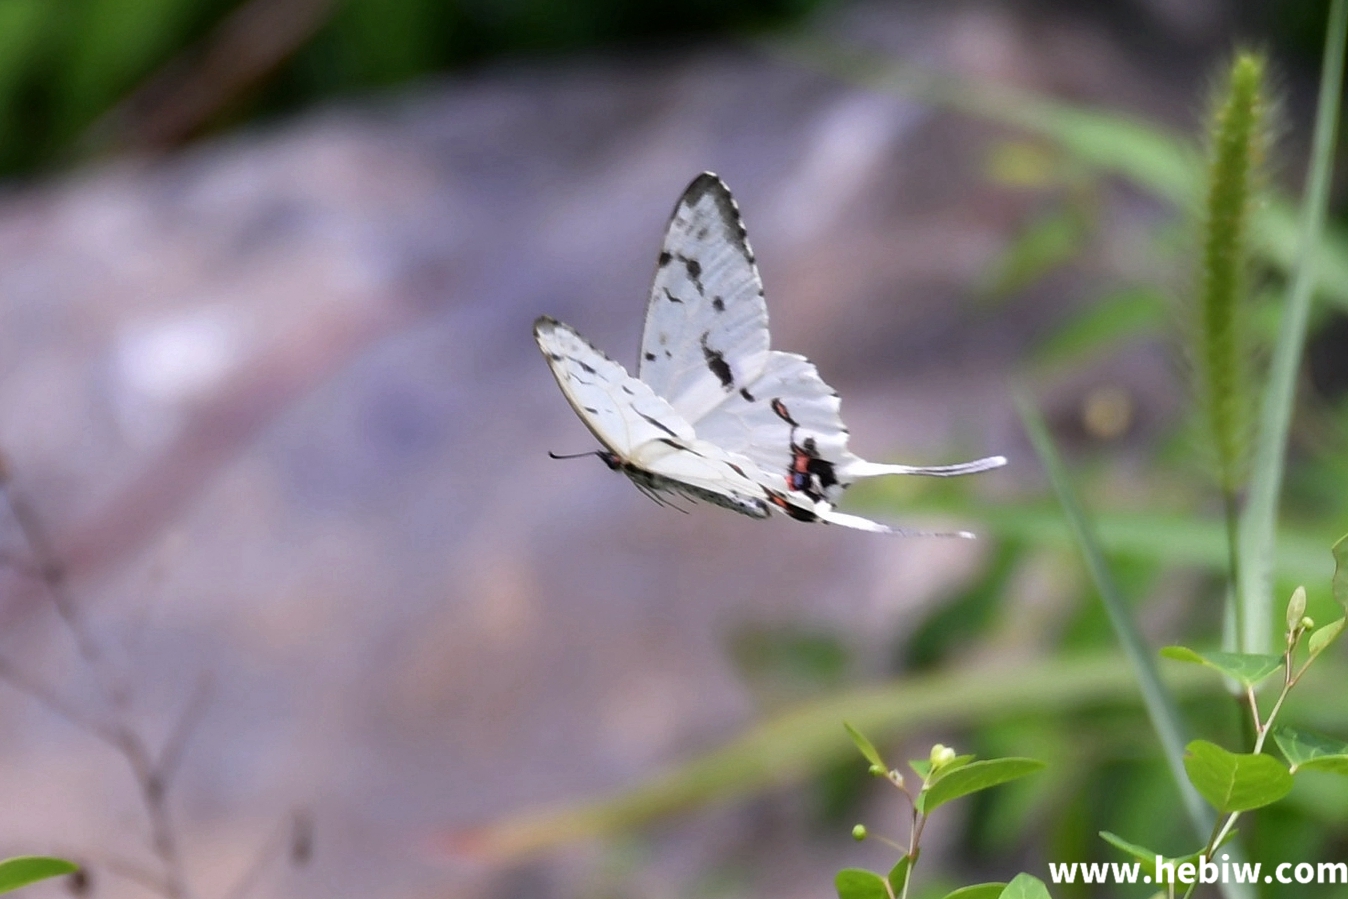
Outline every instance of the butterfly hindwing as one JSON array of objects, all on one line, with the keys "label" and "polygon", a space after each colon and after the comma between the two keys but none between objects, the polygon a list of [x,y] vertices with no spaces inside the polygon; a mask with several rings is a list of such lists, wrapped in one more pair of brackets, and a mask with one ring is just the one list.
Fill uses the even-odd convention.
[{"label": "butterfly hindwing", "polygon": [[729,450],[747,455],[770,477],[772,486],[800,490],[815,499],[836,503],[851,481],[846,472],[855,457],[847,449],[847,431],[839,416],[840,401],[836,393],[820,379],[813,364],[799,355],[772,351],[756,381],[727,398],[694,425],[699,436]]}]

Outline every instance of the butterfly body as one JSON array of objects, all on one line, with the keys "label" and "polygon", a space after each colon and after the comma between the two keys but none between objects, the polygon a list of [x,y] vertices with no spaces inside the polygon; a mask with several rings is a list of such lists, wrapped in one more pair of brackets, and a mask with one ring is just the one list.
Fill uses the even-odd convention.
[{"label": "butterfly body", "polygon": [[869,463],[847,450],[848,433],[839,416],[840,399],[803,356],[771,350],[761,280],[735,203],[722,181],[708,172],[693,180],[676,205],[659,259],[645,319],[637,378],[566,325],[544,316],[535,322],[535,338],[568,402],[605,449],[597,453],[609,467],[623,472],[643,492],[658,500],[667,493],[710,502],[755,518],[767,518],[774,510],[799,521],[818,521],[878,532],[903,533],[833,509],[845,489],[859,478],[888,474],[954,475],[986,470],[1006,463],[1000,455],[952,466],[922,467]]}]

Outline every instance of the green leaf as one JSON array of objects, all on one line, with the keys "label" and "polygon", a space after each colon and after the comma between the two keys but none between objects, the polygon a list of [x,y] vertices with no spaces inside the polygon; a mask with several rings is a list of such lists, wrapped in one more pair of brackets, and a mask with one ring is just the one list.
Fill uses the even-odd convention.
[{"label": "green leaf", "polygon": [[1332,552],[1335,563],[1335,570],[1332,582],[1332,590],[1335,600],[1348,612],[1348,534],[1346,534],[1333,545]]},{"label": "green leaf", "polygon": [[866,869],[841,869],[835,877],[835,888],[839,899],[889,899],[884,878]]},{"label": "green leaf", "polygon": [[1020,873],[1000,892],[1000,899],[1052,899],[1046,886],[1041,880],[1026,873]]},{"label": "green leaf", "polygon": [[[1133,858],[1150,866],[1154,866],[1156,857],[1163,854],[1142,846],[1128,841],[1117,835],[1107,831],[1100,831],[1099,836],[1113,846]],[[1176,858],[1162,858],[1165,862],[1177,865],[1181,863],[1195,861],[1201,852],[1201,850]]]},{"label": "green leaf", "polygon": [[[957,768],[961,768],[972,762],[974,755],[957,755],[941,766],[941,771],[937,772],[936,780],[939,780]],[[931,780],[931,759],[911,759],[908,766],[918,772],[918,776],[924,780]],[[930,782],[927,786],[931,786]]]},{"label": "green leaf", "polygon": [[911,857],[905,854],[899,860],[890,871],[887,878],[889,886],[895,896],[902,896],[911,870],[912,861]]},{"label": "green leaf", "polygon": [[1073,317],[1033,351],[1032,358],[1037,366],[1061,366],[1113,347],[1129,337],[1159,332],[1169,318],[1166,299],[1154,288],[1134,287],[1117,291],[1095,301]]},{"label": "green leaf", "polygon": [[1086,243],[1090,228],[1084,211],[1068,204],[1052,210],[1038,217],[1015,236],[992,266],[979,291],[991,297],[1005,296],[1019,291],[1078,255]]},{"label": "green leaf", "polygon": [[1160,652],[1162,656],[1177,661],[1197,663],[1219,672],[1248,686],[1256,685],[1282,666],[1283,657],[1271,655],[1219,652],[1199,653],[1187,647],[1173,646],[1163,648]]},{"label": "green leaf", "polygon": [[1171,645],[1160,649],[1159,654],[1164,657],[1176,661],[1193,663],[1206,665],[1206,661],[1201,654],[1191,648],[1181,645]]},{"label": "green leaf", "polygon": [[994,882],[965,886],[947,894],[943,899],[999,899],[1007,884]]},{"label": "green leaf", "polygon": [[1044,763],[1037,760],[1025,758],[1002,758],[972,762],[947,773],[943,769],[937,780],[919,795],[917,802],[920,813],[929,814],[943,804],[968,794],[993,787],[1035,772],[1044,767]]},{"label": "green leaf", "polygon": [[1227,813],[1263,807],[1283,798],[1292,788],[1293,780],[1290,771],[1275,759],[1265,754],[1235,754],[1207,741],[1197,740],[1187,745],[1184,763],[1191,781],[1202,796],[1220,812]]},{"label": "green leaf", "polygon": [[1329,737],[1284,726],[1278,726],[1273,733],[1274,740],[1286,758],[1293,772],[1300,770],[1323,770],[1348,776],[1348,743]]},{"label": "green leaf", "polygon": [[69,45],[56,87],[57,127],[63,140],[73,137],[101,112],[167,59],[189,29],[195,5],[181,0],[86,0],[72,7],[64,25]]},{"label": "green leaf", "polygon": [[843,725],[847,732],[858,749],[868,762],[886,771],[890,770],[872,743],[859,731],[850,724],[844,721]]},{"label": "green leaf", "polygon": [[1304,586],[1298,586],[1294,591],[1287,605],[1285,617],[1286,626],[1289,631],[1298,629],[1305,614],[1306,602],[1306,592]]},{"label": "green leaf", "polygon": [[1161,854],[1141,845],[1132,843],[1108,831],[1100,831],[1099,836],[1105,841],[1129,856],[1146,863],[1153,863],[1156,856]]},{"label": "green leaf", "polygon": [[74,873],[78,870],[78,866],[66,860],[57,858],[36,856],[14,857],[0,863],[0,893],[12,891],[35,882],[55,877]]},{"label": "green leaf", "polygon": [[1343,755],[1318,757],[1308,761],[1300,766],[1298,770],[1313,770],[1324,771],[1348,777],[1348,754]]},{"label": "green leaf", "polygon": [[1348,619],[1341,618],[1313,632],[1308,642],[1309,657],[1314,660],[1323,650],[1339,637],[1348,623]]}]

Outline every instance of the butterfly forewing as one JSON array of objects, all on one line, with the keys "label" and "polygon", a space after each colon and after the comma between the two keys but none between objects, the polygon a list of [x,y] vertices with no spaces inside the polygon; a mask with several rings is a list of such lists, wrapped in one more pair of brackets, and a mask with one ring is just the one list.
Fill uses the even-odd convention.
[{"label": "butterfly forewing", "polygon": [[678,202],[669,223],[647,307],[638,372],[640,378],[691,422],[696,422],[757,377],[766,360],[769,341],[766,310],[761,281],[735,204],[726,186],[713,174],[703,174],[691,183]]},{"label": "butterfly forewing", "polygon": [[544,316],[535,322],[535,338],[568,402],[594,436],[615,456],[621,470],[639,486],[653,492],[678,492],[690,498],[712,502],[756,518],[767,517],[766,493],[751,460],[696,437],[692,427],[668,403],[566,325]]},{"label": "butterfly forewing", "polygon": [[696,439],[692,426],[642,382],[631,377],[623,367],[595,348],[570,327],[546,316],[535,322],[535,337],[565,397],[581,419],[603,445],[624,459],[629,459],[636,448],[646,443],[666,438],[687,442]]},{"label": "butterfly forewing", "polygon": [[647,309],[638,375],[693,425],[699,437],[751,458],[770,478],[775,489],[789,488],[793,477],[801,483],[799,467],[810,465],[823,477],[811,477],[814,497],[836,502],[849,481],[840,474],[855,457],[846,451],[847,433],[838,414],[838,397],[803,356],[770,351],[767,313],[760,279],[737,207],[724,183],[714,175],[704,173],[690,184],[676,206],[667,231]]}]

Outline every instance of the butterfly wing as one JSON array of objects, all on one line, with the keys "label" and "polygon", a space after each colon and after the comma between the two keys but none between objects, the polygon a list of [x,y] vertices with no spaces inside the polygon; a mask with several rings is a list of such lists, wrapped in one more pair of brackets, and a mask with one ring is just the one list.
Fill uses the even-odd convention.
[{"label": "butterfly wing", "polygon": [[695,423],[718,407],[725,399],[758,376],[768,357],[769,338],[762,284],[733,197],[717,176],[706,172],[693,180],[675,206],[664,240],[646,313],[638,376],[689,421]]},{"label": "butterfly wing", "polygon": [[535,321],[534,335],[562,392],[580,419],[611,455],[610,465],[621,470],[646,493],[675,492],[696,499],[708,501],[753,517],[768,517],[766,495],[751,461],[697,437],[691,425],[664,400],[568,326],[546,316]]},{"label": "butterfly wing", "polygon": [[802,492],[801,502],[836,504],[845,489],[859,478],[890,474],[958,475],[995,468],[1006,462],[999,456],[956,465],[930,467],[875,464],[861,459],[847,450],[848,432],[840,417],[838,394],[821,379],[814,365],[802,356],[770,350],[767,312],[760,278],[738,209],[725,183],[708,172],[693,180],[677,204],[668,227],[646,313],[639,376],[694,427],[698,437],[751,460],[768,478],[767,488]]},{"label": "butterfly wing", "polygon": [[568,402],[600,443],[623,460],[630,460],[635,449],[644,444],[664,438],[687,442],[696,439],[694,429],[664,401],[638,380],[632,378],[623,367],[594,347],[569,326],[545,316],[534,322],[535,338]]},{"label": "butterfly wing", "polygon": [[[838,398],[804,357],[769,350],[768,318],[761,281],[739,212],[727,186],[716,176],[707,172],[694,179],[675,206],[665,237],[646,314],[638,376],[696,428],[698,437],[750,458],[763,471],[777,475],[777,488],[788,487],[787,474],[796,459],[791,447],[793,426],[774,411],[773,400],[790,397],[789,410],[799,424],[801,440],[812,440],[822,460],[837,469],[856,459],[846,449],[846,430],[838,415]],[[829,476],[829,501],[835,501],[843,488]]]}]

